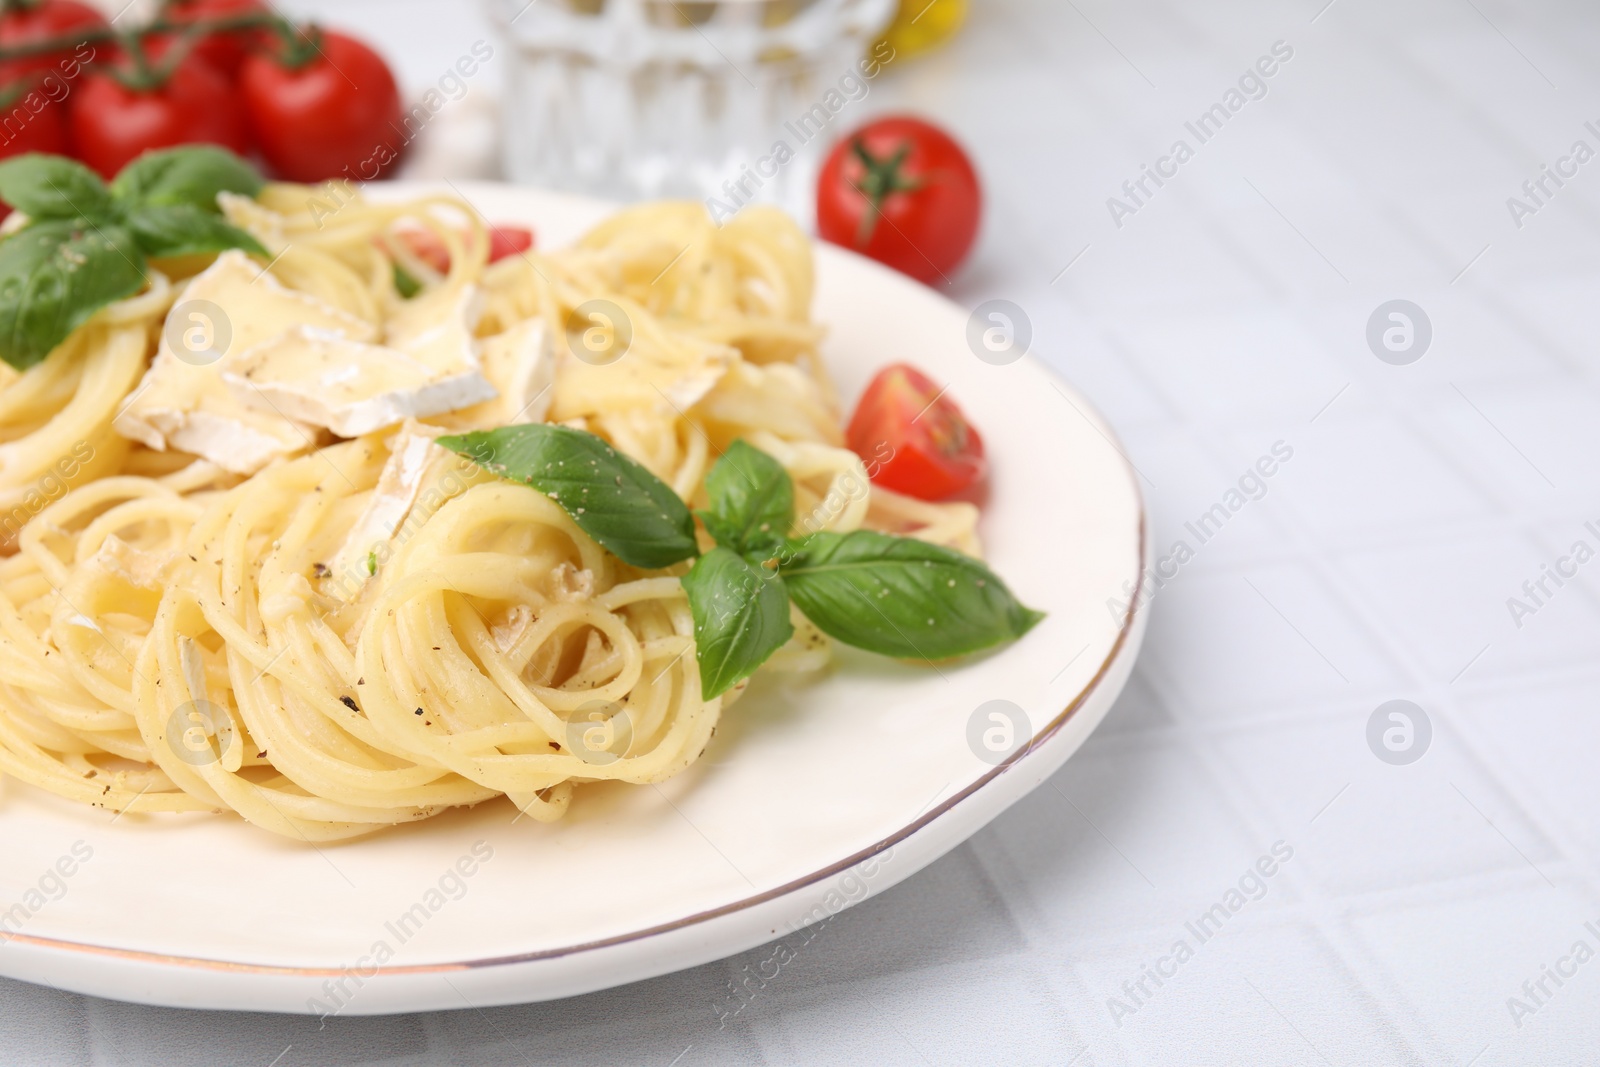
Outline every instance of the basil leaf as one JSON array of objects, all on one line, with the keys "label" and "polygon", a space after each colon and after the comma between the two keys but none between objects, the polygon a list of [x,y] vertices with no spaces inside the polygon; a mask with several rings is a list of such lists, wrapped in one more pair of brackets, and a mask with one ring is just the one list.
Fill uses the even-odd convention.
[{"label": "basil leaf", "polygon": [[144,253],[153,258],[198,254],[237,249],[264,256],[269,254],[251,234],[226,222],[220,217],[187,204],[162,206],[145,206],[129,213],[126,222]]},{"label": "basil leaf", "polygon": [[672,489],[643,467],[595,435],[568,427],[544,424],[526,424],[439,438],[438,443],[463,455],[497,476],[534,486],[560,504],[585,532],[626,563],[642,568],[659,569],[695,556],[698,550],[692,514]]},{"label": "basil leaf", "polygon": [[692,614],[703,699],[714,698],[749,676],[793,635],[788,596],[778,576],[755,567],[729,548],[718,546],[699,558],[682,580]]},{"label": "basil leaf", "polygon": [[29,153],[0,162],[0,199],[35,220],[87,218],[102,221],[111,215],[111,200],[104,182],[92,171],[81,163],[59,156]]},{"label": "basil leaf", "polygon": [[0,359],[21,371],[45,359],[66,337],[102,307],[138,292],[145,285],[144,258],[131,233],[119,225],[107,224],[98,227],[82,220],[49,220],[33,223],[0,243]]},{"label": "basil leaf", "polygon": [[111,184],[111,195],[129,214],[143,207],[185,205],[218,214],[217,194],[224,191],[257,197],[264,183],[260,175],[249,163],[225,149],[212,145],[189,145],[147,153],[122,169]]},{"label": "basil leaf", "polygon": [[742,440],[734,442],[712,468],[705,480],[711,509],[699,515],[716,542],[741,554],[774,552],[784,544],[794,517],[794,494],[792,481],[784,468],[773,458]]},{"label": "basil leaf", "polygon": [[795,555],[782,568],[784,582],[796,604],[817,627],[844,643],[881,654],[905,659],[938,660],[986,649],[1022,636],[1045,616],[1020,604],[998,577],[977,560],[955,551],[910,538],[898,538],[866,530],[847,534],[819,533],[794,544]]},{"label": "basil leaf", "polygon": [[394,286],[400,297],[408,300],[417,295],[422,289],[422,284],[397,263],[392,268]]}]

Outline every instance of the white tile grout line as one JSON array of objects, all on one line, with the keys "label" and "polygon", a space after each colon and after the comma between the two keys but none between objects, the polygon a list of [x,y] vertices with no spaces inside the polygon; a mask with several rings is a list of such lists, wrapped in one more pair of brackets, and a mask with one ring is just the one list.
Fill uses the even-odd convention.
[{"label": "white tile grout line", "polygon": [[[1550,832],[1547,821],[1536,817],[1523,801],[1522,792],[1497,769],[1492,761],[1484,758],[1487,746],[1461,720],[1466,718],[1449,699],[1434,699],[1434,706],[1449,706],[1448,723],[1466,743],[1477,767],[1510,803],[1526,825],[1544,837],[1563,859],[1574,854],[1570,843]],[[1268,520],[1276,525],[1289,524],[1294,530],[1299,547],[1305,554],[1305,560],[1328,591],[1350,588],[1350,583],[1337,581],[1340,576],[1331,560],[1327,558],[1327,547],[1306,533],[1304,523],[1291,507],[1287,516],[1268,513]],[[1414,685],[1406,687],[1414,692],[1416,679],[1423,679],[1425,688],[1437,688],[1431,680],[1432,672],[1416,658],[1391,641],[1381,640],[1375,643],[1379,649],[1396,649],[1388,657],[1394,665],[1401,668],[1396,674],[1403,679],[1409,678]],[[1334,594],[1336,600],[1366,623],[1365,636],[1372,636],[1375,628],[1381,634],[1389,629],[1362,596],[1350,595],[1340,596]],[[1184,717],[1188,712],[1186,699],[1180,694],[1169,693],[1163,679],[1155,677],[1150,680],[1159,697],[1175,717]],[[1187,423],[1195,436],[1206,444],[1209,452],[1218,463],[1225,464],[1229,458],[1216,454],[1221,451],[1212,431],[1195,426],[1187,417],[1181,417],[1180,421]],[[1166,405],[1186,415],[1181,404],[1175,404],[1165,391],[1149,383],[1156,394]],[[1496,503],[1495,497],[1481,486],[1475,486],[1488,504]],[[1217,756],[1214,752],[1201,756],[1209,762]],[[1351,966],[1351,974],[1362,974],[1362,968]],[[1427,435],[1422,435],[1429,444],[1437,446]],[[1336,894],[1329,902],[1339,899]],[[1209,744],[1200,748],[1209,750]],[[1393,663],[1397,656],[1400,662]]]},{"label": "white tile grout line", "polygon": [[[1300,550],[1305,553],[1325,590],[1331,592],[1340,588],[1340,583],[1329,581],[1330,576],[1326,563],[1321,559],[1323,547],[1305,534],[1293,514],[1281,517],[1268,511],[1268,521],[1281,527],[1286,523],[1296,530]],[[1180,413],[1179,421],[1185,423],[1197,439],[1203,441],[1217,465],[1225,466],[1230,457],[1217,454],[1221,452],[1210,428],[1196,427],[1187,417],[1187,412],[1153,382],[1148,382],[1153,392],[1171,409]],[[1486,765],[1482,759],[1474,760],[1488,775],[1500,792],[1518,808],[1525,824],[1543,834],[1559,852],[1566,852],[1521,803],[1519,793]],[[1296,884],[1306,883],[1302,890],[1314,899],[1321,898],[1325,900],[1327,910],[1336,912],[1344,897],[1339,893],[1325,894],[1314,878],[1295,878]],[[1168,687],[1158,678],[1150,678],[1153,686],[1168,709],[1175,717],[1184,717],[1186,700],[1180,695],[1167,692]],[[1398,677],[1427,678],[1429,673],[1416,661],[1404,656],[1405,663],[1396,663],[1390,655],[1391,665],[1401,668],[1396,672]],[[1227,760],[1212,749],[1210,743],[1202,743],[1194,746],[1203,761],[1213,765],[1210,777],[1218,778],[1215,765],[1219,760],[1226,766]],[[1381,1015],[1394,1026],[1397,1033],[1405,1032],[1388,1011],[1380,1011]],[[1344,962],[1352,975],[1359,976],[1364,972],[1346,957]],[[1349,597],[1339,597],[1334,593],[1336,602],[1342,602],[1347,609],[1354,609],[1358,606],[1351,603]],[[1394,647],[1391,642],[1376,642],[1380,650]],[[1320,930],[1325,930],[1326,921],[1319,921],[1314,924]],[[1220,794],[1231,799],[1231,791],[1224,787]],[[1368,625],[1375,621],[1369,611]],[[1227,776],[1221,776],[1223,782],[1230,780]],[[1367,606],[1363,603],[1359,607],[1364,610]],[[1363,612],[1355,611],[1358,616]],[[1362,988],[1367,989],[1363,981]],[[1107,324],[1101,323],[1104,329]]]},{"label": "white tile grout line", "polygon": [[[1546,865],[1567,883],[1575,880],[1589,888],[1592,897],[1595,877],[1600,877],[1600,865],[1576,842],[1534,811],[1521,787],[1493,760],[1493,742],[1480,734],[1466,712],[1427,666],[1395,634],[1348,574],[1341,571],[1334,554],[1321,545],[1296,513],[1282,516],[1305,566],[1315,574],[1326,593],[1363,623],[1363,636],[1394,661],[1400,681],[1396,694],[1424,692],[1424,706],[1431,716],[1446,722],[1470,756],[1473,767],[1510,807],[1510,814],[1535,833],[1556,852],[1557,861]],[[1295,885],[1332,915],[1361,896],[1325,889],[1313,878],[1295,879]],[[1158,670],[1149,680],[1174,717],[1191,713],[1182,693],[1172,693]],[[1218,443],[1222,433],[1189,426],[1193,434],[1217,463],[1227,462]],[[1344,962],[1353,975],[1364,976],[1368,971],[1347,958]],[[1202,750],[1232,766],[1226,757],[1206,746]],[[1457,883],[1471,878],[1458,875],[1447,880]],[[1326,934],[1326,923],[1318,920],[1314,925]],[[1243,572],[1250,565],[1244,562],[1232,568]],[[1380,959],[1374,965],[1388,972]]]}]

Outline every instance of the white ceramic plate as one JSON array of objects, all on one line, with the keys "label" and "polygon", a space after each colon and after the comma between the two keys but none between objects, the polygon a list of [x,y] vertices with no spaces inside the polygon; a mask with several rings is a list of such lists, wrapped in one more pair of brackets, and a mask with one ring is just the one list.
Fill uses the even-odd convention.
[{"label": "white ceramic plate", "polygon": [[[0,974],[95,995],[172,1006],[297,1012],[384,1013],[536,1001],[619,985],[739,953],[894,885],[960,843],[1055,771],[1095,728],[1126,680],[1144,629],[1143,610],[1119,617],[1107,606],[1138,584],[1145,560],[1140,492],[1108,428],[1083,399],[1029,357],[1000,367],[977,360],[967,342],[968,314],[925,288],[855,255],[819,246],[816,317],[830,329],[826,358],[849,402],[880,365],[909,360],[946,383],[985,436],[993,471],[981,529],[990,563],[1025,602],[1049,614],[1024,640],[987,657],[929,670],[847,652],[825,679],[792,688],[764,680],[727,714],[711,748],[691,770],[660,787],[602,786],[580,790],[565,821],[547,827],[522,818],[503,800],[353,843],[315,849],[260,832],[234,818],[123,816],[77,806],[9,781],[0,786],[0,910],[22,901],[28,916],[0,949]],[[544,247],[563,245],[607,212],[604,204],[501,186],[465,184],[457,189],[492,219],[533,224]],[[968,738],[978,708],[999,699],[1024,709],[1033,741],[999,767],[979,758]]]}]

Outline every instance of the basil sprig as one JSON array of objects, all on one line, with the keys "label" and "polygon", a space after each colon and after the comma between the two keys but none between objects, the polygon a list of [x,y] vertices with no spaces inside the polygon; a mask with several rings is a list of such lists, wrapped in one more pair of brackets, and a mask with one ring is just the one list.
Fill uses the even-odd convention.
[{"label": "basil sprig", "polygon": [[1044,616],[1020,604],[1003,584],[979,561],[960,552],[918,540],[860,530],[845,534],[819,532],[791,545],[792,555],[782,563],[781,570],[789,595],[811,621],[840,642],[899,658],[933,660],[946,659],[989,648],[1024,635]]},{"label": "basil sprig", "polygon": [[793,483],[784,469],[774,458],[739,439],[729,447],[707,476],[706,485],[711,505],[710,509],[698,513],[707,530],[717,543],[744,554],[767,554],[762,558],[769,558],[786,540],[794,515]]},{"label": "basil sprig", "polygon": [[793,636],[787,590],[776,574],[756,565],[729,548],[717,546],[698,559],[682,580],[694,621],[697,659],[700,667],[702,691],[708,698],[722,693],[747,677]]},{"label": "basil sprig", "polygon": [[209,145],[197,145],[147,153],[124,167],[112,182],[109,193],[120,203],[144,206],[190,206],[216,214],[218,193],[227,192],[257,197],[263,186],[263,179],[249,163],[223,148]]},{"label": "basil sprig", "polygon": [[59,342],[106,304],[133,295],[145,285],[145,275],[138,262],[143,259],[129,230],[115,224],[88,230],[69,220],[45,218],[0,243],[0,357],[21,371],[43,359]]},{"label": "basil sprig", "polygon": [[527,424],[440,438],[437,443],[462,455],[494,474],[535,487],[561,505],[585,533],[626,563],[645,569],[661,569],[698,554],[692,514],[674,491],[645,468],[596,435],[558,425]]},{"label": "basil sprig", "polygon": [[216,252],[236,248],[264,256],[267,252],[252,236],[221,219],[216,195],[224,191],[256,196],[263,181],[250,165],[225,150],[212,146],[186,146],[147,154],[125,167],[109,187],[91,169],[64,157],[30,153],[0,162],[0,199],[27,215],[28,224],[0,242],[0,358],[19,371],[39,363],[100,308],[141,291],[146,281],[147,259]]},{"label": "basil sprig", "polygon": [[596,436],[560,425],[528,424],[438,439],[440,443],[499,476],[536,487],[560,504],[583,530],[625,562],[651,570],[695,559],[681,581],[691,607],[703,696],[713,699],[746,678],[791,638],[790,599],[820,629],[846,644],[898,658],[933,661],[988,649],[1021,637],[1045,616],[1022,605],[985,564],[961,553],[921,541],[868,531],[788,536],[795,520],[793,481],[777,461],[742,441],[735,442],[706,476],[709,509],[697,513],[718,547],[699,555],[690,511],[664,482]]},{"label": "basil sprig", "polygon": [[35,220],[87,218],[101,218],[109,214],[112,202],[110,192],[99,176],[83,165],[65,157],[28,153],[0,163],[0,199]]}]

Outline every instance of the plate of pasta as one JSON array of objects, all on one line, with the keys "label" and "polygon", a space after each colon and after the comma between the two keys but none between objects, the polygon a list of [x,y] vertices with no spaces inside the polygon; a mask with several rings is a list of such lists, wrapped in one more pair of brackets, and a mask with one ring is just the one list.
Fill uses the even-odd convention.
[{"label": "plate of pasta", "polygon": [[1145,626],[1145,522],[1138,487],[1108,425],[1019,341],[1013,309],[973,315],[872,262],[810,240],[781,212],[754,206],[717,225],[699,204],[611,205],[495,184],[269,185],[225,151],[193,148],[148,154],[108,183],[57,157],[23,156],[0,165],[0,198],[17,209],[0,227],[0,827],[0,974],[97,995],[164,1005],[344,1015],[480,1006],[562,997],[682,969],[784,937],[898,883],[955,846],[1057,770],[1100,721],[1128,676]]}]

